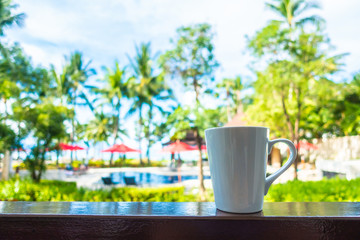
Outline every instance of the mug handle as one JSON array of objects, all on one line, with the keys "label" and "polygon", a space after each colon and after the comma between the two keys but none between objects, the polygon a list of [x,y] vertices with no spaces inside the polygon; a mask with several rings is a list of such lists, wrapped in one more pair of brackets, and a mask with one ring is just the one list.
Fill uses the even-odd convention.
[{"label": "mug handle", "polygon": [[290,154],[289,158],[285,164],[278,170],[274,173],[267,177],[266,176],[265,183],[265,189],[264,194],[265,196],[268,192],[270,185],[283,173],[288,169],[295,160],[297,155],[297,153],[294,143],[287,139],[276,139],[274,140],[269,140],[268,143],[268,154],[270,154],[272,149],[273,145],[279,142],[281,142],[287,144],[290,150]]}]

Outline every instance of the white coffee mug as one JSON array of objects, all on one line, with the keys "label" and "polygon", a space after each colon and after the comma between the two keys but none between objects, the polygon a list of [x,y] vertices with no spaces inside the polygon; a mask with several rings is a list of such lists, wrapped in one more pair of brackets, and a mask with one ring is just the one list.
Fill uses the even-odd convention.
[{"label": "white coffee mug", "polygon": [[[264,197],[267,193],[271,184],[284,172],[289,168],[296,158],[296,149],[294,145],[290,140],[284,139],[269,140],[269,129],[265,127],[221,127],[219,128],[212,128],[205,131],[206,142],[209,161],[211,178],[213,187],[216,207],[220,210],[228,212],[239,213],[250,213],[262,211]],[[274,144],[280,142],[284,142],[290,149],[290,156],[286,163],[277,171],[270,176],[266,177],[267,158]]]}]

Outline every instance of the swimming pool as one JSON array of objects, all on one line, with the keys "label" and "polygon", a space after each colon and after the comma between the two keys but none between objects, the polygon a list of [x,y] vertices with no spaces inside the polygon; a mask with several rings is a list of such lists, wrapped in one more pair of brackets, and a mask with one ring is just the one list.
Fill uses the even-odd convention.
[{"label": "swimming pool", "polygon": [[[124,177],[135,177],[135,180],[137,184],[155,185],[166,184],[170,184],[177,183],[179,182],[179,178],[176,174],[176,176],[170,176],[152,173],[142,172],[117,172],[115,173],[111,173],[110,176],[111,177],[113,182],[117,184],[125,184],[124,179]],[[185,175],[181,176],[181,181],[189,180],[198,179],[197,175]],[[210,176],[204,176],[204,179],[210,179]]]}]

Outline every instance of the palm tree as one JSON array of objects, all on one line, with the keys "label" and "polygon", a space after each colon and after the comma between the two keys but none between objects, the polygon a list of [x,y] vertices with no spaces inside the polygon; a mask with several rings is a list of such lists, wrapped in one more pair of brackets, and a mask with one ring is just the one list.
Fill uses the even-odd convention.
[{"label": "palm tree", "polygon": [[157,126],[153,126],[153,118],[155,111],[161,113],[162,115],[169,114],[169,112],[166,112],[163,107],[159,103],[164,101],[173,100],[175,98],[171,89],[165,84],[163,76],[160,75],[152,78],[148,85],[148,95],[149,99],[146,103],[148,106],[148,110],[147,123],[144,129],[145,138],[147,139],[147,149],[146,154],[148,161],[149,166],[150,164],[150,150],[152,143],[153,145],[154,140],[152,140],[153,136]]},{"label": "palm tree", "polygon": [[95,144],[101,142],[106,142],[107,144],[107,140],[111,133],[112,132],[108,129],[111,129],[110,120],[111,119],[102,112],[100,113],[95,113],[95,118],[93,119],[87,124],[84,136],[88,141],[93,141],[94,143]]},{"label": "palm tree", "polygon": [[12,14],[12,11],[18,7],[20,5],[16,4],[12,4],[12,0],[0,0],[0,36],[4,36],[4,29],[12,27],[15,24],[19,26],[23,26],[26,15],[23,13],[16,14]]},{"label": "palm tree", "polygon": [[85,90],[85,88],[95,88],[85,84],[88,78],[92,75],[96,74],[95,69],[89,67],[91,61],[84,63],[83,57],[81,52],[76,51],[70,55],[70,58],[65,57],[68,61],[68,65],[66,67],[66,73],[68,76],[69,85],[69,90],[68,94],[69,96],[69,100],[75,108],[77,98],[84,100],[86,105],[93,111],[94,109],[91,103],[87,97]]},{"label": "palm tree", "polygon": [[[296,40],[295,30],[298,25],[303,32],[305,23],[315,23],[319,29],[319,22],[325,21],[321,17],[314,15],[309,16],[305,14],[308,10],[321,8],[316,2],[309,0],[272,0],[272,3],[266,3],[266,6],[275,12],[282,18],[281,22],[286,23],[289,31],[288,42],[286,49],[286,52],[294,56],[297,61],[300,61],[304,64],[311,61],[311,56],[302,51],[295,43],[300,41]],[[290,87],[295,94],[294,98],[297,100],[297,113],[292,127],[290,116],[285,103],[285,94],[282,95],[282,107],[287,120],[287,123],[289,130],[292,134],[292,140],[299,146],[300,130],[300,120],[302,111],[301,110],[303,105],[300,96],[302,92],[297,84],[289,84]],[[294,174],[296,180],[298,176],[297,174],[299,155],[294,164],[295,169]],[[309,79],[310,74],[303,72],[298,72],[298,74],[303,75],[304,79]],[[294,79],[297,74],[292,71],[288,71],[288,74],[295,74],[290,78]],[[303,61],[304,57],[308,58],[310,59]],[[293,65],[298,65],[297,63]],[[312,44],[308,46],[314,45]]]},{"label": "palm tree", "polygon": [[[119,132],[126,135],[126,132],[119,127],[121,126],[120,121],[121,111],[120,113],[123,98],[128,97],[129,92],[127,87],[128,81],[125,76],[126,72],[125,68],[121,69],[118,62],[115,62],[115,69],[107,68],[105,70],[105,75],[103,80],[106,84],[104,88],[96,90],[96,92],[101,94],[106,101],[110,104],[113,110],[112,119],[111,123],[112,129],[113,144],[115,144],[119,137]],[[110,166],[112,165],[113,153],[111,153],[110,162]]]},{"label": "palm tree", "polygon": [[68,94],[71,90],[71,87],[67,72],[68,71],[66,66],[62,68],[62,73],[60,74],[57,73],[54,66],[52,65],[51,64],[50,73],[55,81],[56,85],[56,86],[54,90],[54,95],[59,99],[60,99],[61,104],[65,106],[67,98],[68,98]]},{"label": "palm tree", "polygon": [[[25,13],[13,14],[12,15],[12,11],[16,9],[18,6],[18,4],[12,4],[12,0],[0,0],[0,37],[5,36],[4,31],[6,28],[10,28],[16,25],[20,27],[22,27],[24,23],[24,21],[26,17]],[[8,48],[6,48],[0,41],[0,51],[3,57],[6,58],[10,58],[10,54],[11,54]],[[10,67],[12,67],[12,62]]]},{"label": "palm tree", "polygon": [[244,84],[243,84],[240,76],[238,76],[234,79],[228,78],[223,79],[221,83],[217,84],[217,88],[224,89],[226,93],[227,109],[227,116],[229,122],[235,114],[243,110],[242,107],[241,95],[241,91],[245,88]]},{"label": "palm tree", "polygon": [[[145,84],[137,83],[135,78],[131,78],[128,85],[129,93],[129,98],[134,100],[129,110],[127,115],[131,115],[136,113],[137,111],[138,113],[138,119],[139,117],[138,123],[138,127],[137,132],[138,136],[139,148],[141,151],[141,144],[142,138],[141,136],[143,124],[143,116],[142,114],[143,110],[143,106],[148,102],[148,98],[146,94],[145,93],[143,88],[147,86],[143,85]],[[141,152],[140,150],[139,157],[140,161],[140,165],[143,165]]]},{"label": "palm tree", "polygon": [[[139,115],[138,137],[139,143],[139,149],[141,150],[142,135],[143,121],[143,106],[149,103],[150,101],[149,93],[148,89],[151,83],[153,71],[152,66],[151,56],[150,43],[143,43],[139,46],[135,46],[136,50],[136,54],[133,60],[129,57],[128,57],[136,79],[132,78],[129,82],[130,97],[134,99],[133,103],[129,111],[129,114],[133,114],[137,111]],[[140,164],[143,164],[142,160],[142,156],[141,151],[139,154]]]},{"label": "palm tree", "polygon": [[[63,97],[67,98],[67,102],[73,106],[73,113],[71,118],[72,132],[70,138],[71,143],[74,144],[76,138],[75,135],[75,123],[76,125],[75,117],[76,113],[75,108],[78,105],[82,105],[86,104],[93,112],[94,109],[91,103],[87,97],[85,89],[88,88],[94,88],[85,84],[89,76],[90,76],[96,73],[94,69],[89,68],[91,61],[85,63],[83,59],[82,53],[76,51],[69,56],[71,57],[64,57],[67,62],[63,69],[61,74],[57,74],[53,66],[51,71],[57,85],[56,89],[58,97],[60,98],[63,103]],[[71,151],[71,163],[73,160],[73,154]],[[84,102],[77,102],[77,99],[80,99]]]},{"label": "palm tree", "polygon": [[309,22],[311,23],[315,23],[319,22],[323,20],[322,18],[316,15],[308,16],[304,16],[304,12],[308,10],[321,8],[317,3],[313,1],[303,0],[271,0],[271,2],[266,4],[267,7],[272,10],[279,15],[283,19],[280,21],[287,23],[290,29],[292,29],[294,25],[303,25]]},{"label": "palm tree", "polygon": [[[130,97],[134,98],[133,104],[129,111],[129,115],[138,112],[139,116],[139,125],[138,129],[139,147],[141,149],[142,134],[144,125],[143,112],[143,107],[148,105],[148,124],[145,130],[150,131],[151,120],[152,120],[154,109],[164,113],[164,109],[157,104],[157,100],[165,100],[173,97],[172,96],[171,90],[165,85],[163,76],[162,74],[156,75],[154,74],[153,61],[154,57],[151,56],[151,52],[150,43],[141,43],[140,47],[136,46],[136,54],[134,59],[129,58],[130,64],[134,72],[135,78],[131,79],[128,84],[130,93]],[[151,142],[149,133],[145,132],[146,137],[148,141],[147,154],[148,163],[150,163],[150,152]],[[140,164],[142,164],[142,156],[140,152]]]}]

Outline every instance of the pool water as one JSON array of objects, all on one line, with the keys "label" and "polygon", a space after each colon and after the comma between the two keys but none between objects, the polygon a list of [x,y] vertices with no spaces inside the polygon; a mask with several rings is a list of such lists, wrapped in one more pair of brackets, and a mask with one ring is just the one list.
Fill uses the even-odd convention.
[{"label": "pool water", "polygon": [[[137,184],[155,185],[166,184],[178,183],[179,182],[179,178],[176,174],[176,176],[170,176],[151,173],[141,172],[119,172],[115,173],[111,173],[110,176],[111,177],[113,182],[117,184],[125,184],[124,179],[124,177],[135,177],[135,180]],[[181,176],[181,181],[189,180],[198,179],[197,175],[185,175]],[[210,179],[210,176],[204,176],[204,179]]]}]

